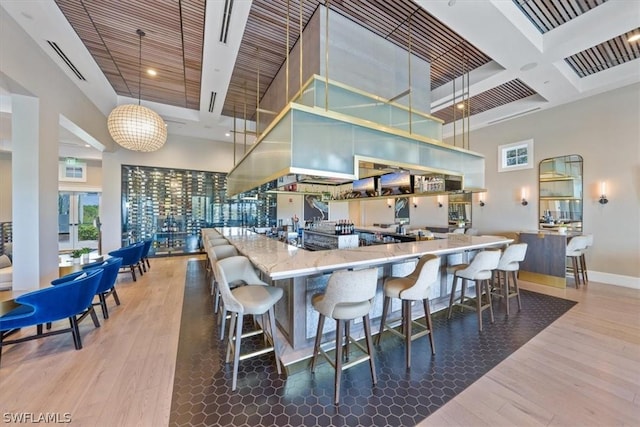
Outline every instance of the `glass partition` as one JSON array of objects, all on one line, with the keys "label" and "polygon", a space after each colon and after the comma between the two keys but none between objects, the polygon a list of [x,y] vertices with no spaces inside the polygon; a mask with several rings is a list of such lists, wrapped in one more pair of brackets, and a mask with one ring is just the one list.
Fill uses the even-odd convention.
[{"label": "glass partition", "polygon": [[579,155],[566,155],[542,160],[539,165],[539,189],[540,229],[563,230],[582,232],[583,226],[583,158]]}]

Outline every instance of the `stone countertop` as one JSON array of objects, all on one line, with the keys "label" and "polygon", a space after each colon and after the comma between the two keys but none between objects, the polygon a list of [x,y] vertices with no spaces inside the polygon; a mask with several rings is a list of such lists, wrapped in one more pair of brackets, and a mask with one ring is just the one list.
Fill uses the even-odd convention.
[{"label": "stone countertop", "polygon": [[218,229],[241,254],[248,257],[255,266],[274,280],[318,274],[346,268],[364,268],[419,257],[426,254],[442,255],[490,247],[498,247],[512,242],[514,240],[500,236],[473,236],[459,235],[454,238],[412,242],[384,244],[347,249],[340,249],[321,251],[308,251],[255,233],[247,229],[234,227]]}]

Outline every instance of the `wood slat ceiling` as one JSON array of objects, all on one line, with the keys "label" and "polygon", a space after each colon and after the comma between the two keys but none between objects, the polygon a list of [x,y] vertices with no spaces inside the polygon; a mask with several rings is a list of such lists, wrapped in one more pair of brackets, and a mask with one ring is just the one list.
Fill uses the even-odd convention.
[{"label": "wood slat ceiling", "polygon": [[[136,98],[140,95],[142,99],[192,109],[199,109],[200,85],[203,43],[205,2],[200,0],[169,0],[155,1],[151,4],[144,0],[54,0],[88,49],[118,95]],[[135,33],[138,28],[147,34],[142,40],[142,80],[139,88],[139,36]],[[157,70],[157,76],[151,77],[145,71],[150,68]]]},{"label": "wood slat ceiling", "polygon": [[[431,87],[436,88],[461,75],[461,58],[465,56],[471,70],[489,62],[490,58],[418,6],[411,0],[395,0],[391,2],[383,0],[353,1],[344,0],[333,0],[328,3],[331,9],[358,23],[379,36],[387,39],[408,50],[408,21],[411,16],[411,49],[413,53],[431,63]],[[286,19],[288,2],[290,17],[290,48],[298,38],[300,0],[253,0],[240,49],[223,109],[225,115],[234,116],[234,105],[237,117],[242,117],[245,106],[250,113],[256,110],[258,72],[256,60],[259,56],[260,66],[260,98],[264,95],[269,83],[284,63],[286,56]],[[303,21],[305,25],[319,5],[326,1],[302,0]],[[246,117],[253,118],[253,112]]]},{"label": "wood slat ceiling", "polygon": [[640,27],[634,30],[609,40],[591,48],[573,55],[564,59],[569,65],[581,78],[616,66],[635,59],[640,58],[640,43],[636,42],[631,43],[627,41],[633,34],[640,34]]},{"label": "wood slat ceiling", "polygon": [[538,29],[543,34],[566,23],[580,15],[604,3],[609,0],[512,0],[518,7]]},{"label": "wood slat ceiling", "polygon": [[471,97],[464,103],[460,102],[431,114],[444,121],[446,124],[462,118],[463,110],[457,107],[461,104],[470,110],[470,116],[528,97],[537,94],[534,90],[518,79],[513,80]]}]

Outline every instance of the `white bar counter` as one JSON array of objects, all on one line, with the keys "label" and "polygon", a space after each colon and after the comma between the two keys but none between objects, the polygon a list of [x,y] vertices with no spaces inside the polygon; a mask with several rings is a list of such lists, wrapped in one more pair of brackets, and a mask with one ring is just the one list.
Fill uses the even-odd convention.
[{"label": "white bar counter", "polygon": [[384,244],[347,249],[339,249],[320,251],[308,251],[264,236],[243,228],[230,227],[217,229],[241,254],[249,258],[254,265],[272,280],[278,280],[320,274],[348,268],[362,268],[400,262],[427,254],[444,255],[492,247],[500,247],[510,243],[514,240],[501,236],[483,236],[453,235],[449,238],[413,242]]},{"label": "white bar counter", "polygon": [[[284,295],[275,308],[278,327],[287,344],[281,353],[281,360],[287,371],[293,363],[310,356],[317,326],[318,316],[311,304],[312,295],[324,291],[331,272],[342,269],[378,267],[378,289],[371,313],[372,327],[375,334],[379,325],[377,319],[382,313],[382,287],[385,276],[406,274],[414,267],[412,261],[428,253],[442,256],[440,288],[449,289],[446,271],[447,255],[503,246],[511,243],[513,239],[497,236],[441,235],[445,238],[433,240],[365,246],[351,249],[338,249],[319,251],[310,251],[290,245],[243,228],[217,228],[219,232],[243,255],[249,258],[256,268],[261,271],[264,279],[283,289]],[[332,322],[326,322],[325,334],[331,334],[336,327]],[[358,336],[360,326],[356,323],[352,329],[353,336]]]}]

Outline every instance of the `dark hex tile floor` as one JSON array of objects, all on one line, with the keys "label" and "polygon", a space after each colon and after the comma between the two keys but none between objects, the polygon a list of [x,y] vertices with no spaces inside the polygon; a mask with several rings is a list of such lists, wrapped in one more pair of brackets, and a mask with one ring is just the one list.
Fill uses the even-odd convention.
[{"label": "dark hex tile floor", "polygon": [[232,368],[224,364],[225,350],[219,341],[216,318],[212,313],[212,303],[202,261],[191,261],[188,268],[172,403],[170,426],[406,426],[415,425],[478,379],[573,306],[574,302],[522,290],[523,311],[514,313],[507,319],[500,302],[495,305],[496,322],[490,325],[487,314],[483,333],[478,333],[475,312],[456,310],[451,321],[440,315],[433,316],[436,356],[431,356],[427,337],[414,341],[412,355],[412,370],[405,371],[403,339],[386,333],[375,353],[378,384],[372,387],[368,364],[363,363],[343,372],[340,405],[333,405],[333,370],[327,363],[321,363],[313,376],[307,369],[286,377],[277,374],[271,354],[240,362],[237,391],[230,391]]}]

